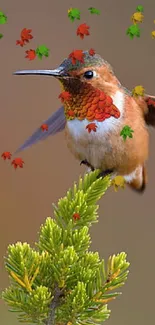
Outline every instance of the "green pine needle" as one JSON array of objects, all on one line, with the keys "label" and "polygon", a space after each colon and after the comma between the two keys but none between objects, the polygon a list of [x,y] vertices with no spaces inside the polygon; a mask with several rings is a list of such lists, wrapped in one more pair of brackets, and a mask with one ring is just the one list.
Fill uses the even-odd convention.
[{"label": "green pine needle", "polygon": [[83,179],[80,177],[78,183],[74,183],[73,189],[69,189],[65,197],[59,200],[57,206],[54,205],[54,211],[55,219],[48,217],[40,229],[39,238],[36,244],[36,249],[31,248],[29,244],[17,242],[15,245],[9,245],[7,257],[5,259],[5,266],[10,278],[10,286],[2,293],[2,297],[10,307],[10,311],[18,314],[19,322],[39,324],[50,324],[54,321],[56,323],[66,323],[70,322],[74,325],[78,324],[87,325],[91,323],[97,325],[109,318],[110,314],[107,303],[116,298],[121,293],[116,290],[123,285],[127,279],[129,264],[126,260],[126,253],[121,253],[110,257],[107,263],[99,257],[99,253],[89,251],[91,241],[89,229],[93,222],[97,222],[98,217],[97,212],[98,208],[97,203],[100,198],[104,195],[111,183],[109,176],[97,179],[99,171],[95,171],[85,175]]}]

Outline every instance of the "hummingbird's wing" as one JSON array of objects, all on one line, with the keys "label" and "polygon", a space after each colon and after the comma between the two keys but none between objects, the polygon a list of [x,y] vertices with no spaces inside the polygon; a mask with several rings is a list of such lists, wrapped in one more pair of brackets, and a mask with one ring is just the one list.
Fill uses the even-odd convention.
[{"label": "hummingbird's wing", "polygon": [[145,115],[144,118],[145,116],[145,120],[146,124],[151,126],[155,127],[155,96],[147,95],[145,95],[145,102],[147,103],[148,111]]},{"label": "hummingbird's wing", "polygon": [[36,143],[42,140],[45,140],[48,136],[53,135],[64,130],[65,129],[66,121],[65,115],[64,112],[64,107],[62,106],[55,112],[45,121],[42,123],[48,125],[48,130],[43,132],[40,126],[39,128],[38,128],[16,151],[14,154],[18,153],[18,152],[22,151]]}]

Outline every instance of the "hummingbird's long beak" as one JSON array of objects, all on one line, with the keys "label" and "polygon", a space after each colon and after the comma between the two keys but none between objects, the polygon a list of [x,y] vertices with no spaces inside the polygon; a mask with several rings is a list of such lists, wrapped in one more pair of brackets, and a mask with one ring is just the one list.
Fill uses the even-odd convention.
[{"label": "hummingbird's long beak", "polygon": [[51,70],[20,70],[13,73],[13,75],[40,75],[51,76],[59,78],[67,77],[68,75],[65,71],[64,69],[58,67],[57,69]]}]

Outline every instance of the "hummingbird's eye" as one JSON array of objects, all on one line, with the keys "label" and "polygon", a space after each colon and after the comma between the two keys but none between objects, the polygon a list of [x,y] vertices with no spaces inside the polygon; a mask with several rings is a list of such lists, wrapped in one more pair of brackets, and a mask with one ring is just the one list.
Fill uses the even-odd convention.
[{"label": "hummingbird's eye", "polygon": [[94,71],[93,71],[89,70],[91,71],[86,71],[84,74],[84,78],[89,79],[91,79],[96,76],[96,72]]}]

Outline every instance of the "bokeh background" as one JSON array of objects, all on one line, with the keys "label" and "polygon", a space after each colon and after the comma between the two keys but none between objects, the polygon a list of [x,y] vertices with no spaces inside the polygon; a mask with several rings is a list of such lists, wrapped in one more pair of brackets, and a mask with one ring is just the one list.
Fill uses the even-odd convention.
[{"label": "bokeh background", "polygon": [[[59,84],[54,78],[30,76],[23,77],[11,75],[17,69],[43,69],[56,67],[73,49],[88,49],[93,48],[108,61],[110,62],[123,85],[130,89],[140,84],[144,86],[147,93],[155,95],[155,41],[151,37],[151,32],[155,27],[153,22],[155,18],[155,2],[151,0],[146,0],[139,3],[135,0],[125,1],[121,0],[69,1],[56,0],[19,1],[1,0],[1,10],[8,16],[8,23],[0,26],[0,32],[5,35],[0,41],[0,152],[9,151],[13,152],[46,118],[60,106],[58,96],[60,92]],[[110,190],[100,202],[100,214],[99,223],[93,226],[91,230],[92,240],[92,250],[99,251],[100,255],[106,259],[111,254],[125,251],[131,264],[129,278],[123,290],[123,295],[109,305],[112,310],[111,317],[106,323],[110,325],[154,324],[155,284],[154,280],[155,260],[154,256],[155,238],[155,219],[154,206],[155,184],[155,130],[150,129],[150,158],[148,163],[149,183],[143,196],[139,196],[128,189],[117,192]],[[8,286],[8,276],[4,268],[4,258],[8,245],[17,241],[27,242],[33,244],[37,239],[37,234],[41,225],[45,220],[47,216],[52,215],[52,202],[56,202],[85,170],[72,156],[68,150],[65,143],[64,134],[62,133],[23,152],[22,157],[25,162],[24,168],[15,171],[9,162],[0,161],[0,284],[1,290]],[[131,40],[126,34],[126,30],[131,23],[130,19],[138,4],[144,5],[144,23],[140,26],[142,31],[140,39]],[[25,57],[25,49],[34,49],[43,44],[50,48],[50,56],[41,60],[28,61]],[[19,325],[15,314],[9,313],[6,305],[2,301],[0,305],[0,325]],[[31,28],[34,39],[24,48],[15,45],[23,27]],[[91,35],[83,40],[76,36],[76,29],[79,24],[85,22],[89,25]],[[81,11],[81,21],[71,23],[67,16],[67,10],[71,7],[78,7]],[[91,5],[101,10],[101,16],[90,15],[88,9]]]}]

